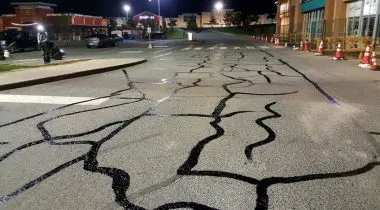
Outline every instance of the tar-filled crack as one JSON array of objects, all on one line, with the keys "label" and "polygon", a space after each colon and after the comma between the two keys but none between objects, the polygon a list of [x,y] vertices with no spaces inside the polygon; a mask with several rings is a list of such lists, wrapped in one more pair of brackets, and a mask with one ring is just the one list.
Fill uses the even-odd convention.
[{"label": "tar-filled crack", "polygon": [[247,158],[247,159],[252,160],[252,150],[257,147],[267,144],[275,140],[276,136],[276,134],[272,129],[272,128],[265,124],[264,123],[263,121],[275,118],[280,118],[281,116],[280,114],[272,110],[271,107],[272,106],[276,104],[274,101],[273,103],[267,104],[265,107],[265,108],[268,112],[272,113],[272,115],[263,117],[256,120],[256,123],[261,127],[265,129],[268,133],[268,137],[265,139],[261,141],[247,146],[245,150],[245,154]]},{"label": "tar-filled crack", "polygon": [[[197,78],[189,86],[177,81],[178,88],[173,89],[170,95],[154,102],[147,110],[136,116],[129,119],[109,122],[94,129],[79,133],[53,136],[45,126],[48,123],[68,116],[129,105],[148,100],[145,93],[135,86],[139,81],[133,82],[126,71],[122,70],[127,82],[128,88],[116,91],[108,95],[93,99],[106,98],[124,99],[129,101],[113,105],[62,114],[42,121],[36,125],[43,138],[39,140],[31,141],[15,148],[0,157],[0,163],[20,151],[38,145],[46,143],[57,146],[86,145],[90,147],[89,151],[82,155],[62,164],[25,184],[14,191],[0,198],[0,205],[14,198],[52,176],[73,165],[83,161],[83,169],[90,172],[101,174],[112,179],[112,186],[116,202],[125,209],[132,209],[145,210],[145,208],[135,204],[128,199],[127,192],[132,181],[129,173],[119,168],[99,166],[98,158],[99,152],[103,144],[111,140],[126,128],[142,118],[155,116],[166,117],[180,117],[210,119],[210,124],[215,133],[202,139],[192,148],[183,164],[178,167],[177,174],[163,183],[159,183],[147,188],[142,194],[152,191],[171,184],[176,180],[189,176],[224,178],[236,180],[256,187],[256,209],[268,209],[269,205],[268,188],[277,184],[287,184],[310,181],[354,176],[365,173],[380,165],[378,161],[373,161],[359,168],[348,171],[287,177],[272,177],[260,179],[236,173],[214,170],[194,170],[205,147],[224,136],[226,130],[220,125],[223,119],[239,116],[239,114],[260,112],[251,110],[243,110],[223,114],[230,101],[238,95],[253,96],[280,96],[299,93],[298,91],[274,93],[268,93],[236,92],[231,90],[232,85],[247,84],[246,87],[255,85],[254,80],[232,76],[225,73],[222,67],[216,72],[199,72],[209,75],[213,80],[216,74],[232,81],[220,85],[227,94],[216,105],[210,114],[185,113],[169,114],[161,114],[155,113],[156,108],[164,102],[177,95],[178,91],[202,87],[203,79]],[[272,114],[256,119],[255,123],[268,133],[268,138],[246,146],[245,155],[248,160],[253,160],[253,150],[258,147],[266,145],[276,140],[276,132],[265,122],[282,116],[271,108],[277,102],[272,102],[265,105],[265,111]],[[180,208],[203,209],[216,209],[206,205],[193,202],[175,202],[162,205],[154,209],[175,209]],[[239,69],[265,77],[268,84],[273,84],[269,75],[265,75],[262,71],[239,67],[241,60],[246,59],[246,55],[240,51],[235,63],[229,64],[231,71]],[[67,108],[79,103],[75,103],[20,119],[0,126],[0,128],[43,116],[49,113]],[[194,68],[187,72],[176,72],[173,77],[165,80],[171,82],[181,74],[190,74],[199,69],[204,68],[206,63],[211,65],[211,55],[204,56],[202,61],[197,63],[198,67]],[[332,102],[337,102],[303,73],[283,61],[279,60],[283,65],[287,66],[299,74]],[[273,69],[272,65],[265,64],[266,72],[271,72],[283,77],[300,77],[285,75]],[[107,130],[109,130],[109,134],[100,139],[93,139],[88,136]],[[124,97],[119,95],[128,91],[137,91],[141,97]],[[380,132],[367,132],[373,135],[380,135]],[[88,137],[84,140],[75,140],[79,137]],[[0,142],[0,145],[12,144],[9,142]],[[275,57],[266,51],[260,50],[270,56]],[[269,62],[268,58],[264,56],[263,61]],[[190,57],[201,58],[198,54]]]},{"label": "tar-filled crack", "polygon": [[374,135],[380,135],[380,132],[369,132],[369,134]]}]

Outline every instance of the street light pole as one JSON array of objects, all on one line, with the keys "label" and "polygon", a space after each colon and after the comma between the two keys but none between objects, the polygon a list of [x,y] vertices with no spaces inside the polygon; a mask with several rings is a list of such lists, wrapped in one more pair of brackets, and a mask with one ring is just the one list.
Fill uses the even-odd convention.
[{"label": "street light pole", "polygon": [[[160,6],[161,8],[160,1],[161,0],[158,0],[158,11],[159,15],[158,13],[159,17],[159,32],[161,32],[161,11]],[[148,1],[151,2],[151,0]]]},{"label": "street light pole", "polygon": [[126,24],[128,24],[129,16],[129,12],[131,9],[132,8],[128,5],[124,5],[124,9],[126,12],[127,16],[127,20]]},{"label": "street light pole", "polygon": [[161,20],[162,22],[161,17],[160,4],[160,0],[158,0],[158,6],[159,20],[159,32],[161,32]]},{"label": "street light pole", "polygon": [[[220,13],[223,8],[224,7],[223,2],[219,1],[220,2],[216,2],[214,6],[217,11],[219,17],[217,18],[220,19],[221,14]],[[220,28],[220,21],[218,24]]]}]

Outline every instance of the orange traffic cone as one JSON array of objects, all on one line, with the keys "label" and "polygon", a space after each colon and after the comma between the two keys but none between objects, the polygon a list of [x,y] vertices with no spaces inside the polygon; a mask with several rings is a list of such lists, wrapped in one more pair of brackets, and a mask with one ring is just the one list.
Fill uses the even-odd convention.
[{"label": "orange traffic cone", "polygon": [[360,61],[361,64],[370,64],[371,62],[371,49],[369,45],[366,46],[368,47],[366,47],[364,55]]},{"label": "orange traffic cone", "polygon": [[306,40],[305,39],[303,51],[306,52],[310,52],[309,47],[308,41]]},{"label": "orange traffic cone", "polygon": [[370,69],[374,71],[377,71],[379,69],[379,65],[378,67],[376,59],[376,54],[374,50],[372,53],[371,66],[371,68]]},{"label": "orange traffic cone", "polygon": [[323,40],[321,40],[319,47],[316,53],[314,54],[317,56],[323,56],[324,55]]},{"label": "orange traffic cone", "polygon": [[279,39],[277,37],[276,42],[276,46],[279,47],[280,43]]},{"label": "orange traffic cone", "polygon": [[300,44],[299,50],[302,51],[304,48],[303,41],[301,41]]},{"label": "orange traffic cone", "polygon": [[338,47],[337,48],[335,57],[333,57],[333,60],[343,60],[344,58],[344,54],[341,48],[341,43],[338,43]]}]

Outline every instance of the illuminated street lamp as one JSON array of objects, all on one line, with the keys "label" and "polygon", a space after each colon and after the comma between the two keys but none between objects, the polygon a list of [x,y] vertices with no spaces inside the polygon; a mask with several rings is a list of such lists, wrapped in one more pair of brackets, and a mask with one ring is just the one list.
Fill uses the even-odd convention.
[{"label": "illuminated street lamp", "polygon": [[128,23],[129,13],[130,9],[131,11],[131,7],[128,5],[124,5],[123,9],[125,10],[123,11],[126,11],[127,17],[127,21]]},{"label": "illuminated street lamp", "polygon": [[218,2],[215,4],[215,8],[219,13],[221,9],[222,10],[224,6],[222,2]]}]

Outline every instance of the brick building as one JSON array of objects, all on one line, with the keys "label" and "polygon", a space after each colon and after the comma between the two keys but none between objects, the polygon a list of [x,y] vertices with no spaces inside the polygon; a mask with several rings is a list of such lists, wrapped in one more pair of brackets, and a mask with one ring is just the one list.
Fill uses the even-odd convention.
[{"label": "brick building", "polygon": [[15,7],[15,14],[4,14],[0,16],[0,31],[11,30],[26,30],[22,26],[26,24],[42,24],[53,34],[70,34],[70,38],[80,39],[85,35],[96,31],[100,33],[106,33],[107,29],[107,20],[101,17],[84,15],[79,14],[65,13],[60,14],[54,13],[55,4],[40,2],[15,2],[10,4]]}]

